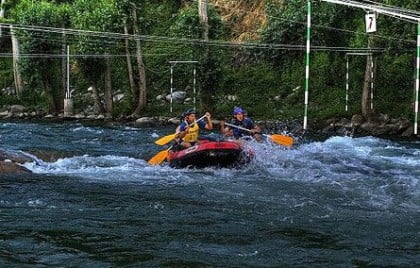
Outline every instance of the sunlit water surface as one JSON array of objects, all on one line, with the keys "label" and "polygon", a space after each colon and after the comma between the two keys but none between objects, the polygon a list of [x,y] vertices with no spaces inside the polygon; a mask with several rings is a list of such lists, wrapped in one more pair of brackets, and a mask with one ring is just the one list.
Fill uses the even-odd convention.
[{"label": "sunlit water surface", "polygon": [[[256,152],[256,158],[248,166],[238,169],[173,169],[166,166],[150,167],[146,160],[162,149],[152,143],[155,139],[171,133],[172,129],[138,129],[125,126],[108,127],[86,126],[77,123],[55,124],[29,123],[0,123],[0,151],[22,152],[34,160],[23,165],[35,173],[31,175],[0,175],[0,266],[69,266],[102,267],[112,266],[193,267],[211,266],[226,267],[277,267],[285,265],[316,266],[393,266],[414,267],[420,265],[420,141],[392,141],[371,137],[354,138],[346,137],[328,137],[320,141],[309,138],[301,139],[293,149],[287,149],[275,144],[250,144]],[[36,155],[57,154],[59,159],[48,163]]]}]

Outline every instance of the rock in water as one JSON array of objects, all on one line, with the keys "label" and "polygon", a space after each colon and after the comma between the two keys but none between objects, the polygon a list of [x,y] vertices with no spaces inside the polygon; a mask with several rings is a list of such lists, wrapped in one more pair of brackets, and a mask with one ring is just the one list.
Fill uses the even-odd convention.
[{"label": "rock in water", "polygon": [[21,166],[14,162],[10,161],[0,161],[0,174],[27,174],[32,173],[32,172],[24,167]]}]

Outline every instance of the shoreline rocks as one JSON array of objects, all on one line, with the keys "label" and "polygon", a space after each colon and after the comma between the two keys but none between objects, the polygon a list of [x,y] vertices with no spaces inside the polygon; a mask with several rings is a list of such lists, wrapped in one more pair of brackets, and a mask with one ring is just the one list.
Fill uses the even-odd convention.
[{"label": "shoreline rocks", "polygon": [[[341,134],[367,135],[376,136],[386,136],[409,137],[413,136],[414,125],[407,118],[392,118],[386,114],[371,115],[366,119],[360,115],[356,114],[349,118],[336,118],[315,122],[309,122],[309,132],[328,134],[336,133]],[[179,118],[175,117],[155,116],[142,117],[126,116],[121,116],[117,118],[113,118],[109,116],[101,115],[80,113],[70,116],[64,116],[64,114],[53,115],[49,114],[44,111],[33,111],[29,112],[26,107],[19,105],[12,105],[6,110],[0,111],[0,120],[5,120],[10,122],[12,120],[38,120],[52,122],[59,122],[72,121],[91,124],[104,125],[126,124],[135,127],[150,127],[171,126],[179,124]],[[300,134],[304,133],[301,120],[258,120],[255,122],[268,132],[283,132],[296,134]],[[218,124],[218,120],[214,120],[214,124]]]},{"label": "shoreline rocks", "polygon": [[345,118],[335,118],[324,121],[324,123],[321,132],[324,133],[341,133],[339,134],[349,133],[359,135],[384,136],[388,136],[409,137],[414,136],[414,126],[408,119],[404,118],[391,118],[385,114],[380,114],[376,116],[372,116],[367,119],[364,118],[360,115],[353,115],[351,119]]}]

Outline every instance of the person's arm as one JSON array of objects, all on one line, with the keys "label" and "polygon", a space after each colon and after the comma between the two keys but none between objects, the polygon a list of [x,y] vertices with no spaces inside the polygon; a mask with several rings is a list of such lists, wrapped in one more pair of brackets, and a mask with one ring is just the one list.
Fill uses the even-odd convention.
[{"label": "person's arm", "polygon": [[225,126],[225,122],[226,121],[222,120],[220,122],[220,130],[221,134],[223,134],[227,136],[233,136],[233,133],[231,128],[227,126]]},{"label": "person's arm", "polygon": [[262,131],[260,126],[256,125],[251,129],[251,133],[254,134],[261,134],[261,130]]},{"label": "person's arm", "polygon": [[255,126],[253,120],[249,118],[245,118],[245,128],[249,129],[251,131],[248,133],[255,134],[256,132],[260,132],[260,128],[257,126]]},{"label": "person's arm", "polygon": [[226,132],[225,125],[225,121],[224,120],[220,120],[220,124],[219,122],[220,128],[220,132],[221,134],[225,134]]},{"label": "person's arm", "polygon": [[208,112],[205,113],[207,122],[205,126],[206,129],[208,130],[212,130],[213,128],[213,124],[211,118],[211,114]]},{"label": "person's arm", "polygon": [[181,139],[184,138],[188,131],[190,127],[186,122],[184,122],[176,129],[180,131],[175,133],[177,133],[177,137]]}]

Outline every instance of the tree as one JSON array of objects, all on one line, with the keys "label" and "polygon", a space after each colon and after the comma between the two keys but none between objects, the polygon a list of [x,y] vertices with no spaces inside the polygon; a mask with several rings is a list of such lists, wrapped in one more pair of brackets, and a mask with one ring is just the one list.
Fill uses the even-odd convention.
[{"label": "tree", "polygon": [[[60,77],[55,74],[60,72],[60,65],[59,61],[55,60],[51,57],[40,57],[38,58],[27,58],[20,61],[20,66],[23,72],[28,79],[33,88],[40,87],[42,88],[48,100],[49,106],[49,112],[56,114],[60,112],[63,104],[63,95],[59,88],[59,81]],[[22,0],[16,8],[14,16],[17,23],[25,25],[32,25],[52,27],[61,27],[63,24],[63,14],[67,11],[61,7],[46,1],[38,1]],[[22,53],[33,53],[56,54],[60,52],[61,44],[61,38],[51,33],[39,32],[35,30],[27,31],[16,30],[16,34],[20,42],[20,48]]]},{"label": "tree", "polygon": [[[113,106],[112,93],[112,76],[111,65],[106,55],[115,50],[115,44],[112,39],[105,38],[106,42],[98,41],[98,38],[88,34],[77,36],[77,44],[76,49],[81,53],[87,55],[78,59],[78,65],[86,79],[90,83],[92,90],[94,99],[95,109],[97,113],[102,113],[106,112],[109,116],[112,115]],[[73,27],[84,30],[110,32],[118,31],[122,22],[118,12],[117,2],[113,0],[100,0],[96,1],[82,0],[76,0],[73,5],[73,10],[71,18]],[[99,92],[99,84],[104,86],[104,106],[102,103]]]},{"label": "tree", "polygon": [[138,103],[133,115],[136,116],[140,115],[146,111],[147,97],[146,74],[144,65],[143,60],[143,54],[141,45],[139,37],[140,37],[140,31],[138,26],[137,13],[135,9],[133,9],[133,22],[134,32],[137,37],[136,40],[136,54],[138,73],[139,80],[138,87],[139,88]]},{"label": "tree", "polygon": [[[19,57],[20,53],[19,46],[19,42],[16,36],[12,26],[10,26],[9,29],[11,38],[12,48],[12,58],[13,74],[16,96],[17,94],[18,98],[22,95],[23,88],[23,84],[22,77],[19,66]],[[6,9],[7,5],[7,1],[5,0],[1,0],[0,7],[0,21],[3,21],[5,18]],[[2,30],[4,29],[0,28],[0,38],[3,34]]]},{"label": "tree", "polygon": [[[220,72],[221,69],[219,65],[221,60],[222,55],[209,49],[207,42],[209,40],[216,40],[222,37],[226,33],[220,16],[214,7],[206,5],[206,2],[200,2],[199,5],[195,4],[187,6],[179,11],[177,18],[171,28],[171,32],[173,36],[200,39],[204,41],[205,44],[197,45],[189,51],[184,53],[186,59],[198,60],[199,79],[201,104],[202,111],[214,112],[214,96],[215,98],[218,79],[221,77]],[[205,9],[207,7],[207,19],[204,18],[206,14]]]}]

